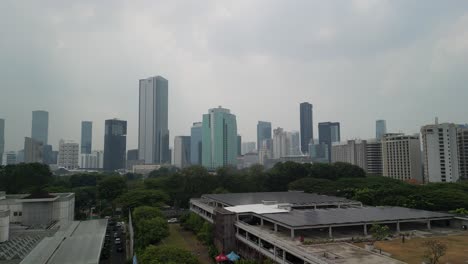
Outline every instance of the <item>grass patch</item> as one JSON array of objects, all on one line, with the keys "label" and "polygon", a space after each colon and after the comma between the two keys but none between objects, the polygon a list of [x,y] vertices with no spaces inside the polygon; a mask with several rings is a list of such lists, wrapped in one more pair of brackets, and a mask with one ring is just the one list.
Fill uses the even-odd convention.
[{"label": "grass patch", "polygon": [[178,224],[169,224],[169,227],[170,235],[161,242],[165,245],[178,247],[190,250],[190,249],[186,243],[180,232],[181,228]]}]

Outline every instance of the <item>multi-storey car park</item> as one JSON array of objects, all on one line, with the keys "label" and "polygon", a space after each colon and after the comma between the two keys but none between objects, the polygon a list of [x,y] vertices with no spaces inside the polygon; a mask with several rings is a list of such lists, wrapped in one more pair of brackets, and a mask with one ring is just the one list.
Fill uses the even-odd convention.
[{"label": "multi-storey car park", "polygon": [[344,198],[300,192],[268,192],[264,193],[248,193],[206,194],[197,199],[190,199],[190,210],[214,224],[214,241],[217,248],[222,251],[227,252],[234,250],[245,258],[262,259],[268,258],[278,263],[299,263],[303,264],[322,263],[402,263],[383,255],[372,252],[345,242],[356,239],[370,237],[369,228],[375,223],[389,226],[392,231],[397,233],[412,230],[453,229],[468,225],[468,219],[458,218],[451,214],[398,207],[376,207],[364,206],[362,203]]}]

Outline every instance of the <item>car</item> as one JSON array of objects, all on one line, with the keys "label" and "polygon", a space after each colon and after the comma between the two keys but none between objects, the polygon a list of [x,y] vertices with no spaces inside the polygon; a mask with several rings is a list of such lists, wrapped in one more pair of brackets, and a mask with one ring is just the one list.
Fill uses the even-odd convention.
[{"label": "car", "polygon": [[123,247],[122,246],[118,246],[116,250],[118,251],[116,252],[123,252]]},{"label": "car", "polygon": [[120,238],[116,238],[115,240],[115,244],[118,245],[122,244],[121,243],[121,239]]},{"label": "car", "polygon": [[119,236],[118,232],[114,232],[114,238],[120,237]]},{"label": "car", "polygon": [[171,219],[170,219],[166,222],[171,223],[178,223],[179,222],[177,218],[173,218]]}]

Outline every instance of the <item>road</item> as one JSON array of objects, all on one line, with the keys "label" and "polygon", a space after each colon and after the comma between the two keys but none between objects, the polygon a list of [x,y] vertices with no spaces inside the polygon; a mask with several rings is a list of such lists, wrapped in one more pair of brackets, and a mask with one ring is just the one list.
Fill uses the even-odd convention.
[{"label": "road", "polygon": [[[106,260],[102,260],[101,259],[100,264],[125,264],[126,262],[126,246],[125,248],[126,242],[126,234],[121,231],[114,231],[114,227],[110,225],[110,235],[111,239],[110,248],[111,246],[110,253],[110,257]],[[115,238],[114,233],[118,232],[118,237],[122,238],[121,239],[122,252],[117,252],[118,245],[115,245]],[[121,230],[118,228],[116,228],[116,230]]]}]

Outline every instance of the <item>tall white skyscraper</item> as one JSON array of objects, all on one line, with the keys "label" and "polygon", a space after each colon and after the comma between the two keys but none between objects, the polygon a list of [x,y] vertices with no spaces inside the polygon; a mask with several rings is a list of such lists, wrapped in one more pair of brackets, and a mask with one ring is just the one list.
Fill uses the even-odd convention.
[{"label": "tall white skyscraper", "polygon": [[459,170],[459,165],[457,141],[457,126],[454,124],[445,123],[441,124],[437,124],[423,126],[421,130],[423,149],[423,156],[425,164],[424,171],[424,183],[433,182],[456,182],[460,179]]},{"label": "tall white skyscraper", "polygon": [[70,141],[60,140],[59,145],[58,162],[58,166],[61,167],[68,169],[78,169],[79,167],[79,144],[72,141]]},{"label": "tall white skyscraper", "polygon": [[163,164],[170,163],[171,157],[169,149],[168,111],[168,81],[164,78],[160,76],[139,80],[139,135],[138,139],[139,159],[144,160],[145,164]]},{"label": "tall white skyscraper", "polygon": [[387,133],[386,122],[385,120],[377,120],[376,123],[376,138],[377,140],[381,140],[383,136],[383,135]]}]

